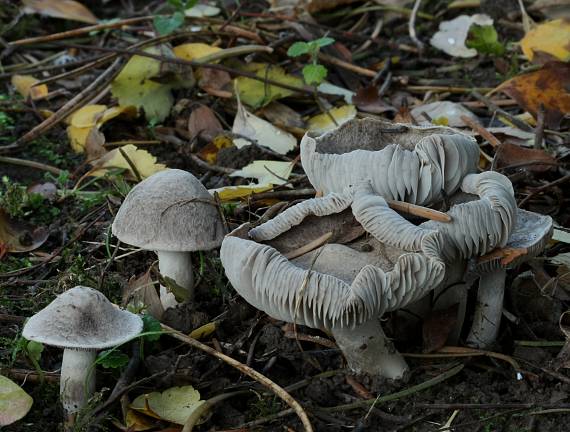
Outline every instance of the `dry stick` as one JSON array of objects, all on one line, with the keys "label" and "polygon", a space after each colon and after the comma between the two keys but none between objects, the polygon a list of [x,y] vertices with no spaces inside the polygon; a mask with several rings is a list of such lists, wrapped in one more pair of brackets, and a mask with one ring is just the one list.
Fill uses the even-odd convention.
[{"label": "dry stick", "polygon": [[339,67],[364,76],[372,78],[376,76],[377,72],[370,69],[364,68],[344,61],[336,57],[322,53],[318,53],[318,58],[324,62],[332,64]]},{"label": "dry stick", "polygon": [[32,140],[43,134],[63,120],[74,110],[79,107],[83,101],[90,97],[92,93],[105,86],[117,75],[124,61],[122,57],[116,59],[107,70],[100,75],[88,86],[65,104],[53,115],[48,118],[11,144],[7,146],[0,147],[0,151],[12,149]]},{"label": "dry stick", "polygon": [[206,170],[212,171],[223,174],[230,174],[236,171],[236,169],[230,168],[225,167],[208,163],[204,161],[197,156],[193,154],[190,154],[190,157],[194,163],[195,163],[200,167]]},{"label": "dry stick", "polygon": [[473,130],[478,133],[484,138],[495,148],[500,147],[501,143],[493,134],[488,131],[483,127],[472,119],[465,115],[461,115],[460,117],[462,121],[466,124]]},{"label": "dry stick", "polygon": [[145,21],[152,20],[155,16],[146,16],[144,17],[132,18],[110,23],[106,23],[89,26],[84,27],[68,31],[53,34],[45,36],[36,37],[23,39],[12,42],[8,45],[15,46],[19,46],[42,42],[48,42],[79,36],[94,31],[116,28]]},{"label": "dry stick", "polygon": [[59,176],[63,171],[55,167],[45,164],[39,162],[22,159],[18,158],[8,157],[4,157],[0,156],[0,163],[3,163],[16,165],[29,167],[47,171],[55,175]]},{"label": "dry stick", "polygon": [[529,195],[519,202],[518,207],[522,207],[529,199],[533,197],[537,194],[549,188],[563,183],[569,180],[570,180],[570,174],[567,174],[567,175],[547,184],[540,187],[536,189],[529,193]]},{"label": "dry stick", "polygon": [[170,336],[175,338],[193,347],[203,351],[221,360],[245,374],[249,376],[261,384],[268,388],[279,397],[288,405],[293,409],[300,419],[306,432],[313,432],[313,428],[307,415],[302,406],[288,393],[281,387],[276,384],[268,378],[255,370],[224,354],[219,352],[212,348],[194,339],[179,332],[164,324],[161,324],[161,328]]},{"label": "dry stick", "polygon": [[299,248],[284,254],[285,258],[290,260],[296,258],[309,252],[321,246],[325,243],[332,237],[333,233],[331,230],[316,239]]},{"label": "dry stick", "polygon": [[482,95],[480,92],[485,92],[495,90],[493,89],[472,89],[471,94],[477,99],[482,102],[492,111],[509,119],[509,121],[522,130],[529,132],[533,132],[532,128],[528,124],[521,120],[513,116],[497,106],[497,105],[488,98]]},{"label": "dry stick", "polygon": [[417,38],[415,27],[415,23],[418,12],[421,2],[421,0],[415,0],[414,6],[410,15],[408,23],[408,27],[409,35],[412,40],[420,52],[423,51],[424,47],[423,43]]},{"label": "dry stick", "polygon": [[390,208],[399,211],[422,217],[428,219],[441,222],[451,222],[452,218],[449,214],[429,208],[405,202],[393,200],[386,200]]}]

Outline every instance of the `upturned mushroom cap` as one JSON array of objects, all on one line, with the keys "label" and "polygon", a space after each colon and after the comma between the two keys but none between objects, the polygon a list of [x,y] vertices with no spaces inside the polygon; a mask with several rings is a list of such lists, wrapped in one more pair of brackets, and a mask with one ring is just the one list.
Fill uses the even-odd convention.
[{"label": "upturned mushroom cap", "polygon": [[[443,281],[445,266],[439,257],[441,238],[437,232],[425,230],[417,234],[422,237],[416,241],[411,239],[410,244],[416,244],[420,252],[411,253],[393,248],[388,255],[380,250],[382,256],[368,256],[343,245],[327,244],[315,262],[305,256],[294,261],[288,260],[279,250],[258,241],[276,239],[271,243],[276,244],[278,236],[299,225],[310,215],[331,215],[342,212],[352,203],[351,194],[341,197],[337,194],[319,199],[309,200],[288,209],[273,219],[251,230],[248,224],[243,225],[228,235],[223,241],[220,255],[227,276],[237,292],[251,304],[276,318],[317,328],[353,327],[379,316],[385,312],[397,309],[421,297]],[[383,205],[375,203],[393,213],[384,201]]]},{"label": "upturned mushroom cap", "polygon": [[445,127],[417,127],[372,119],[351,120],[332,131],[315,138],[307,132],[301,142],[301,159],[303,167],[311,183],[316,189],[325,193],[342,192],[344,188],[363,180],[370,180],[375,193],[387,199],[400,200],[419,205],[430,205],[443,198],[442,190],[448,195],[453,194],[460,186],[463,178],[466,174],[476,172],[479,155],[478,145],[474,139],[453,129]]},{"label": "upturned mushroom cap", "polygon": [[220,246],[225,230],[214,200],[198,179],[186,171],[175,169],[170,169],[156,173],[136,185],[127,195],[116,216],[112,226],[113,234],[125,243],[149,250],[175,251],[179,252],[210,249]]},{"label": "upturned mushroom cap", "polygon": [[27,339],[62,348],[97,350],[119,345],[138,335],[143,330],[143,323],[140,317],[127,311],[123,311],[115,306],[101,293],[94,289],[82,286],[78,286],[60,295],[46,307],[28,320],[23,330],[23,336]]}]

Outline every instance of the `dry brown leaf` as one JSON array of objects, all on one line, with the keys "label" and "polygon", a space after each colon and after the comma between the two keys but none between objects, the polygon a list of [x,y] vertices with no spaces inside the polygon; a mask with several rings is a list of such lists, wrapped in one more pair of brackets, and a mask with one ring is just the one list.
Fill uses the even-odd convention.
[{"label": "dry brown leaf", "polygon": [[432,312],[428,318],[424,322],[422,331],[423,333],[423,352],[428,353],[436,351],[445,346],[447,339],[457,322],[457,316],[459,308],[459,304],[454,304],[448,308]]},{"label": "dry brown leaf", "polygon": [[190,140],[194,140],[197,136],[207,141],[211,141],[218,135],[223,132],[223,128],[215,114],[210,108],[204,105],[201,105],[192,111],[188,121],[188,131],[190,135]]},{"label": "dry brown leaf", "polygon": [[379,90],[377,86],[372,85],[366,87],[360,88],[352,100],[359,110],[367,112],[379,114],[390,111],[396,111],[396,109],[386,102],[380,97],[378,92]]},{"label": "dry brown leaf", "polygon": [[98,21],[97,17],[87,8],[79,2],[72,0],[22,0],[25,13],[38,13],[42,15],[57,18],[82,22],[92,24],[96,24]]},{"label": "dry brown leaf", "polygon": [[145,305],[149,314],[155,318],[161,320],[164,310],[158,294],[156,290],[149,271],[137,278],[133,277],[129,279],[127,287],[124,289],[122,299],[123,305],[127,305],[130,301],[134,301],[135,304],[139,303]]},{"label": "dry brown leaf", "polygon": [[13,220],[9,217],[5,211],[0,208],[0,259],[4,253],[9,252],[17,253],[28,252],[38,248],[47,240],[49,233],[45,228],[40,227],[34,228]]},{"label": "dry brown leaf", "polygon": [[544,67],[537,71],[517,76],[500,85],[496,90],[500,90],[516,100],[521,107],[532,114],[536,118],[540,105],[543,104],[545,111],[545,123],[548,128],[558,129],[564,116],[570,114],[570,65],[558,62],[546,63]]},{"label": "dry brown leaf", "polygon": [[[552,164],[557,162],[555,158],[541,149],[531,149],[522,147],[508,143],[502,143],[498,148],[495,157],[495,168],[501,168],[514,165],[525,164],[524,168],[533,172],[544,172],[556,168]],[[549,164],[540,164],[540,162],[546,162]]]},{"label": "dry brown leaf", "polygon": [[220,135],[215,137],[212,141],[202,148],[198,154],[199,157],[204,160],[211,164],[215,164],[217,161],[217,156],[220,150],[234,146],[232,139],[224,135]]},{"label": "dry brown leaf", "polygon": [[306,129],[306,124],[302,117],[299,113],[288,106],[277,101],[273,101],[268,105],[262,108],[259,112],[269,121],[276,126],[285,129]]}]

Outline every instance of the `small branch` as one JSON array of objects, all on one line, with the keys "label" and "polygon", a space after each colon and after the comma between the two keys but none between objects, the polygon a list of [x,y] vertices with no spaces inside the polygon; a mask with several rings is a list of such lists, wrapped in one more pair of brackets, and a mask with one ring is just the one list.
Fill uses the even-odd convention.
[{"label": "small branch", "polygon": [[22,159],[10,157],[4,157],[0,156],[0,163],[3,163],[28,167],[46,171],[58,176],[64,171],[60,169],[46,164],[38,162]]},{"label": "small branch", "polygon": [[469,117],[465,115],[461,115],[460,117],[462,121],[466,124],[473,130],[484,138],[495,148],[500,147],[501,143],[495,136],[479,124]]},{"label": "small branch", "polygon": [[417,37],[415,29],[415,23],[419,8],[421,4],[421,0],[415,0],[415,1],[408,23],[408,27],[409,35],[412,40],[421,53],[424,49],[424,45]]}]

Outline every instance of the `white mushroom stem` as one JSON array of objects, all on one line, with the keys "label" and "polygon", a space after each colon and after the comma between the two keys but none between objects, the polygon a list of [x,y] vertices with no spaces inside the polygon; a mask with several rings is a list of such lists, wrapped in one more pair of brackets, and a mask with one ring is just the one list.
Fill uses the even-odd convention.
[{"label": "white mushroom stem", "polygon": [[61,371],[60,384],[60,396],[65,414],[65,418],[66,430],[70,430],[73,425],[76,413],[86,405],[89,399],[95,393],[95,368],[92,367],[96,359],[96,350],[83,350],[67,348],[64,351]]},{"label": "white mushroom stem", "polygon": [[[189,252],[156,251],[159,261],[159,271],[163,277],[167,277],[175,281],[177,285],[181,287],[184,291],[185,300],[192,300],[194,296],[194,282],[191,255]],[[169,293],[165,287],[161,286],[161,300],[165,309],[176,305],[175,299],[173,294]]]},{"label": "white mushroom stem", "polygon": [[480,348],[486,348],[495,341],[498,334],[503,306],[504,290],[506,275],[506,270],[500,269],[490,273],[484,274],[480,277],[477,302],[472,327],[467,339],[467,345]]},{"label": "white mushroom stem", "polygon": [[403,357],[395,348],[392,343],[385,335],[378,319],[373,319],[353,328],[346,328],[336,327],[332,328],[332,332],[337,344],[343,353],[351,369],[358,373],[366,373],[372,375],[382,376],[392,379],[401,379],[409,369]]}]

